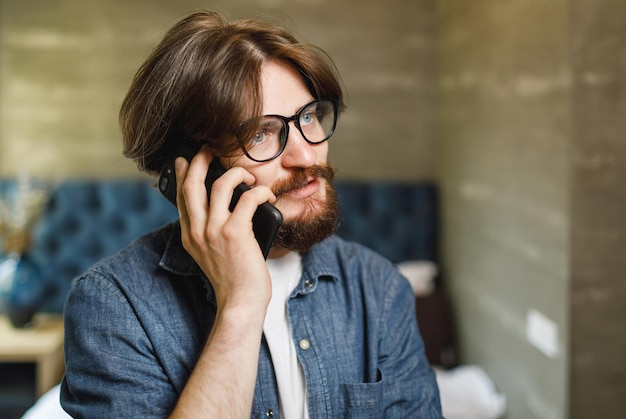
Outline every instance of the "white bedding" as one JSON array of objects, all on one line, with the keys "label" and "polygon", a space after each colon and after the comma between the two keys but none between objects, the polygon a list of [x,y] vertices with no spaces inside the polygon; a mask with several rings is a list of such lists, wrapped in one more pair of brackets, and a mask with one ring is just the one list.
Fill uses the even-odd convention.
[{"label": "white bedding", "polygon": [[22,417],[22,419],[64,419],[71,418],[62,408],[60,404],[60,384],[54,387],[43,395],[37,401]]}]

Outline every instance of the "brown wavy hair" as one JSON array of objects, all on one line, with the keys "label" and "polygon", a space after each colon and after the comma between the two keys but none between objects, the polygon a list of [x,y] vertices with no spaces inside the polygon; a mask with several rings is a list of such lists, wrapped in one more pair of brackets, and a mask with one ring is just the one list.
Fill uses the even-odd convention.
[{"label": "brown wavy hair", "polygon": [[310,44],[300,42],[286,29],[258,20],[242,20],[230,22],[217,12],[198,11],[182,19],[171,28],[138,70],[121,107],[119,118],[123,139],[123,154],[136,162],[140,170],[158,174],[163,161],[163,146],[186,138],[208,144],[217,157],[241,152],[238,138],[245,137],[246,133],[235,135],[240,123],[262,113],[262,98],[260,82],[260,71],[263,63],[272,59],[286,62],[299,72],[314,98],[335,100],[340,110],[344,108],[343,94],[340,79],[334,63],[324,51]]}]

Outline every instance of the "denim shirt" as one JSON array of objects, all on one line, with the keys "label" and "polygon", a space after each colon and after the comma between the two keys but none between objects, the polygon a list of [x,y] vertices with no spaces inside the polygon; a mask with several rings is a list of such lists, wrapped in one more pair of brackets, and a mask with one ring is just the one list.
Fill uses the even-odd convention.
[{"label": "denim shirt", "polygon": [[[181,245],[179,224],[175,223],[139,239],[117,254],[96,264],[75,281],[65,307],[65,343],[66,371],[61,390],[61,405],[74,417],[102,418],[139,417],[166,417],[173,409],[193,369],[214,321],[216,306],[211,284]],[[288,300],[288,312],[297,353],[305,374],[309,414],[311,418],[441,418],[439,393],[434,374],[426,359],[416,320],[413,294],[408,283],[389,261],[361,246],[333,236],[315,246],[304,255],[302,278]],[[268,344],[262,338],[257,378],[251,414],[252,418],[280,418],[279,397]]]}]

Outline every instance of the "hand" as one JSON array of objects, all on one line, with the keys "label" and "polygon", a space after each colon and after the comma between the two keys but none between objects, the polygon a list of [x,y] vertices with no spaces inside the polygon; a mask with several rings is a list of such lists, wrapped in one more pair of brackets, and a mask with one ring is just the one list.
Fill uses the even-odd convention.
[{"label": "hand", "polygon": [[235,187],[243,182],[251,186],[255,181],[254,176],[243,168],[235,167],[229,170],[215,181],[210,192],[211,200],[209,205],[205,183],[206,176],[212,157],[204,146],[189,165],[183,157],[176,160],[177,194],[177,205],[180,216],[183,246],[190,254],[208,277],[215,290],[218,308],[228,305],[239,307],[260,304],[266,305],[271,295],[271,285],[264,259],[252,229],[252,217],[258,205],[268,201],[274,202],[276,198],[268,187],[258,186],[243,193],[232,214],[228,209]]},{"label": "hand", "polygon": [[177,205],[179,211],[183,245],[207,276],[214,289],[217,303],[216,317],[204,347],[174,410],[171,417],[202,417],[212,415],[235,417],[243,417],[250,414],[258,367],[259,348],[267,306],[271,297],[271,281],[263,256],[252,229],[252,218],[257,206],[267,201],[274,202],[276,198],[267,187],[257,186],[243,193],[231,214],[229,207],[235,187],[243,182],[251,186],[255,181],[254,175],[239,167],[232,168],[214,182],[210,192],[211,200],[209,205],[205,183],[208,167],[213,158],[204,146],[189,164],[183,157],[176,159]]}]

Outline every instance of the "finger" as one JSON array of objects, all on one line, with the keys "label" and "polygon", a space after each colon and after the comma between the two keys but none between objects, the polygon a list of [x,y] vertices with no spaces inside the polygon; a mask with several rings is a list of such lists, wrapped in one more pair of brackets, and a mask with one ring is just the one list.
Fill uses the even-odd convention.
[{"label": "finger", "polygon": [[182,181],[181,192],[185,205],[190,227],[197,231],[202,231],[197,229],[204,229],[206,225],[208,208],[208,196],[205,184],[208,168],[212,158],[211,154],[203,147],[200,151],[192,160],[189,164],[184,178]]},{"label": "finger", "polygon": [[175,161],[175,172],[177,189],[176,193],[176,197],[177,207],[181,224],[188,224],[188,216],[187,212],[186,203],[182,191],[182,186],[188,170],[189,164],[186,159],[182,157],[178,157]]},{"label": "finger", "polygon": [[230,214],[229,208],[235,189],[239,184],[244,183],[250,185],[254,184],[255,180],[254,176],[246,170],[240,167],[233,167],[221,176],[213,181],[211,189],[211,209],[219,209],[219,212],[216,211],[215,216],[219,217],[223,219],[228,218]]},{"label": "finger", "polygon": [[266,202],[275,202],[276,198],[275,196],[269,188],[265,186],[257,186],[243,193],[237,204],[229,221],[231,221],[235,224],[245,225],[246,221],[250,227],[251,225],[251,221],[253,216],[259,205],[261,205]]}]

